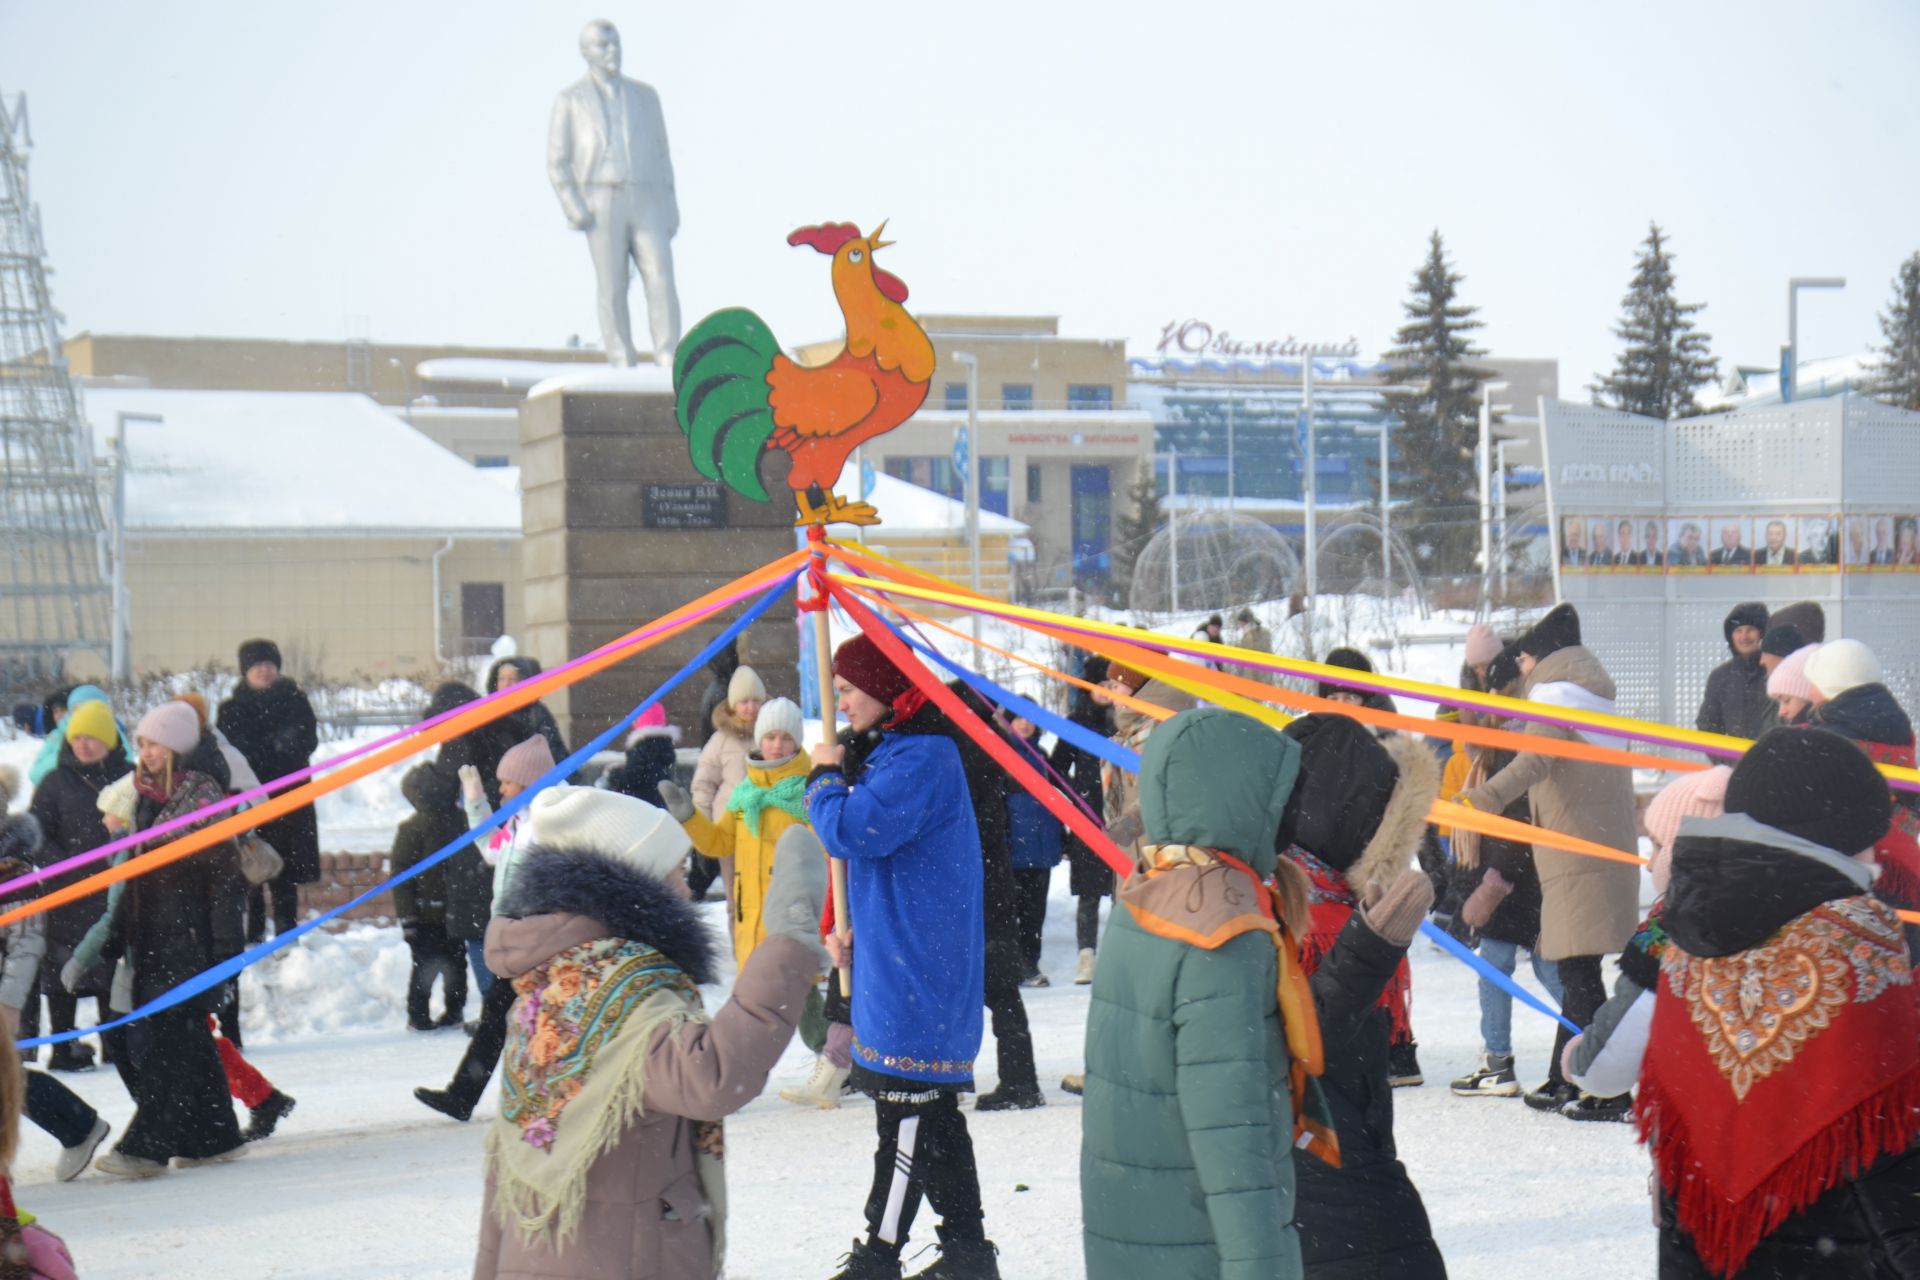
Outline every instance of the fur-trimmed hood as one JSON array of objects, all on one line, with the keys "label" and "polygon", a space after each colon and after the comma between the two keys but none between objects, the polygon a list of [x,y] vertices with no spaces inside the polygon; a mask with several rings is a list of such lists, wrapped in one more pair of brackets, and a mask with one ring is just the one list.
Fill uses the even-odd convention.
[{"label": "fur-trimmed hood", "polygon": [[723,702],[714,708],[711,718],[711,723],[716,731],[751,741],[753,725],[741,719],[727,703]]},{"label": "fur-trimmed hood", "polygon": [[696,982],[704,985],[716,980],[716,939],[692,903],[663,881],[592,849],[534,845],[522,855],[500,914],[519,918],[568,913],[598,921],[605,927],[600,936],[617,937],[645,944],[660,952]]},{"label": "fur-trimmed hood", "polygon": [[1359,893],[1373,881],[1389,882],[1410,865],[1422,838],[1426,818],[1440,787],[1441,765],[1434,753],[1412,735],[1396,734],[1380,739],[1348,716],[1317,714],[1294,719],[1282,732],[1302,744],[1300,773],[1279,828],[1278,847],[1298,845],[1342,873]]}]

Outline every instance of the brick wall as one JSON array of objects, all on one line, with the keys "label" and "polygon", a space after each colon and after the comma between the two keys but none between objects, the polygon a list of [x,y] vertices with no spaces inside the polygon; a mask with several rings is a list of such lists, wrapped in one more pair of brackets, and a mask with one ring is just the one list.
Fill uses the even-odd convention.
[{"label": "brick wall", "polygon": [[[298,906],[301,918],[336,907],[347,902],[389,878],[387,854],[344,854],[323,852],[320,856],[320,877],[317,882],[299,887]],[[386,892],[348,912],[327,927],[338,930],[353,922],[390,925],[396,918],[391,892]]]}]

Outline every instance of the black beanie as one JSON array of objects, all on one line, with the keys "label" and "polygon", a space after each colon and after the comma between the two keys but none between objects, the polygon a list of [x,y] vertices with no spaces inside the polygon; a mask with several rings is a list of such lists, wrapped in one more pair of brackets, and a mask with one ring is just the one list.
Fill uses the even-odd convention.
[{"label": "black beanie", "polygon": [[1487,692],[1497,692],[1506,689],[1520,681],[1522,674],[1518,664],[1518,658],[1521,650],[1517,641],[1506,645],[1489,664],[1487,674]]},{"label": "black beanie", "polygon": [[1723,638],[1731,647],[1733,631],[1740,626],[1751,626],[1764,633],[1767,629],[1769,617],[1767,607],[1759,602],[1745,602],[1735,606],[1726,616],[1723,622]]},{"label": "black beanie", "polygon": [[[1357,650],[1347,647],[1340,647],[1329,652],[1324,659],[1326,665],[1344,668],[1360,672],[1371,673],[1375,670],[1368,658]],[[1351,693],[1356,691],[1343,685],[1322,682],[1317,685],[1316,696],[1324,698],[1337,693]]]},{"label": "black beanie", "polygon": [[1891,793],[1887,782],[1858,744],[1822,729],[1779,727],[1766,732],[1738,761],[1726,786],[1725,808],[1728,813],[1745,813],[1753,819],[1849,856],[1873,847],[1887,832],[1891,819]]},{"label": "black beanie", "polygon": [[1764,655],[1786,657],[1809,643],[1796,626],[1789,623],[1776,623],[1765,630],[1760,652]]},{"label": "black beanie", "polygon": [[276,644],[270,640],[257,638],[243,642],[238,650],[239,670],[242,675],[259,663],[266,662],[273,664],[277,669],[283,667],[281,652]]},{"label": "black beanie", "polygon": [[1825,643],[1825,619],[1823,607],[1816,601],[1801,601],[1775,611],[1769,620],[1775,625],[1791,625],[1797,628],[1807,643]]},{"label": "black beanie", "polygon": [[1572,604],[1562,603],[1554,608],[1530,629],[1519,641],[1519,650],[1539,661],[1562,649],[1581,645],[1579,615]]}]

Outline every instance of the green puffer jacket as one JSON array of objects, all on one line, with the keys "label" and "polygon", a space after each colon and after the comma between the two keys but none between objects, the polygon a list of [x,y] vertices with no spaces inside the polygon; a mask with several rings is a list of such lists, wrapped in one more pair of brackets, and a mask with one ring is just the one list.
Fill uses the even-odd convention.
[{"label": "green puffer jacket", "polygon": [[[1303,1275],[1295,1229],[1288,1047],[1276,1003],[1277,963],[1273,931],[1244,876],[1217,863],[1134,874],[1122,890],[1102,947],[1087,1028],[1081,1175],[1086,1273],[1101,1280],[1288,1280]],[[1233,853],[1263,875],[1274,869],[1274,838],[1299,765],[1297,744],[1238,713],[1205,708],[1180,714],[1156,729],[1146,744],[1140,777],[1141,809],[1147,844],[1183,844]]]}]

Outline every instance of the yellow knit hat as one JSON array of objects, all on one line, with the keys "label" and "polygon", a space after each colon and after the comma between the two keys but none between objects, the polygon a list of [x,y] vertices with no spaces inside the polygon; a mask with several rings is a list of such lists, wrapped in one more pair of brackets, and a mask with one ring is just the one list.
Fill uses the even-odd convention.
[{"label": "yellow knit hat", "polygon": [[112,749],[119,744],[119,732],[110,706],[104,702],[88,701],[70,711],[63,725],[64,735],[69,742],[80,736],[93,737]]}]

